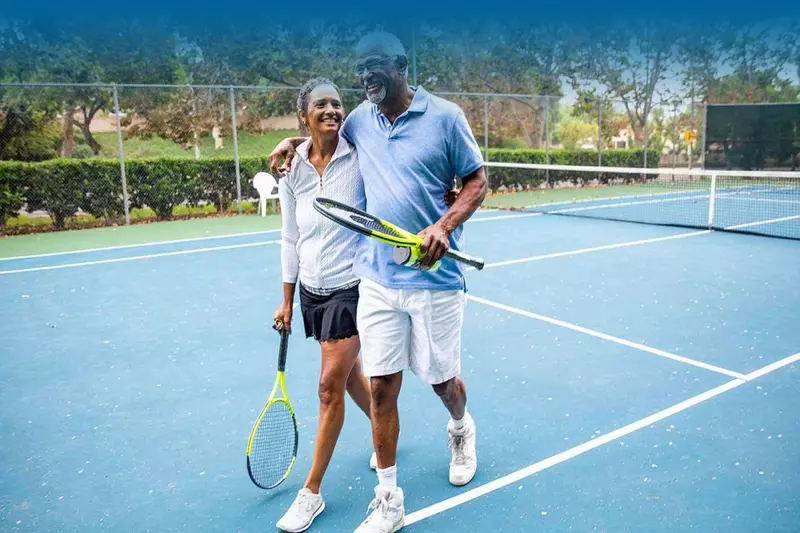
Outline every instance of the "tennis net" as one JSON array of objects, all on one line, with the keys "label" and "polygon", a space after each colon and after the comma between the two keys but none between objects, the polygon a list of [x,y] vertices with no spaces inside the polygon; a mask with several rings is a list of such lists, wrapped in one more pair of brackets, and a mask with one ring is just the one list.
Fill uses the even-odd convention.
[{"label": "tennis net", "polygon": [[485,206],[550,214],[683,227],[721,230],[795,239],[800,239],[800,172],[776,171],[740,171],[664,168],[643,168],[571,166],[493,162],[487,162],[490,184],[501,191],[486,199]]}]

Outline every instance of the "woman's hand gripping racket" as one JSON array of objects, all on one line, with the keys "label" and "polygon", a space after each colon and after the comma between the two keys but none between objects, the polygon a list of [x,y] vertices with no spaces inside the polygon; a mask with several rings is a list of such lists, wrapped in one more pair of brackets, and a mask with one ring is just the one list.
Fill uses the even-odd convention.
[{"label": "woman's hand gripping racket", "polygon": [[[281,322],[276,321],[275,328],[281,333],[278,361],[278,371],[272,391],[268,400],[252,428],[247,447],[247,465],[248,473],[253,483],[260,488],[269,489],[276,487],[287,478],[295,462],[298,444],[298,433],[296,419],[293,408],[287,395],[284,375],[287,353],[289,333]],[[277,396],[279,387],[281,395]]]},{"label": "woman's hand gripping racket", "polygon": [[[423,241],[420,237],[389,222],[378,218],[366,212],[331,199],[319,197],[314,200],[314,208],[324,216],[352,230],[374,239],[394,246],[398,249],[407,249],[408,251],[398,262],[405,264],[416,263],[421,258],[420,245]],[[483,259],[473,257],[458,251],[450,249],[444,255],[480,270],[484,267]]]}]

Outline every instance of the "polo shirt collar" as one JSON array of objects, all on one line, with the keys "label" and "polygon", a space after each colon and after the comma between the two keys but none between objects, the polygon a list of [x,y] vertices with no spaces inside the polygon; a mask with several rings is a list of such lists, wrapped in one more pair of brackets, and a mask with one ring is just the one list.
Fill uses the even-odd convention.
[{"label": "polo shirt collar", "polygon": [[[353,148],[348,141],[344,138],[340,131],[337,147],[330,161],[332,161],[345,156],[352,152]],[[311,143],[310,137],[296,148],[296,153],[304,160],[308,163]]]},{"label": "polo shirt collar", "polygon": [[[410,105],[406,112],[409,113],[423,113],[426,111],[430,98],[430,94],[420,85],[415,88],[411,87],[416,90],[414,96]],[[377,115],[383,115],[377,104],[372,104],[373,113]]]}]

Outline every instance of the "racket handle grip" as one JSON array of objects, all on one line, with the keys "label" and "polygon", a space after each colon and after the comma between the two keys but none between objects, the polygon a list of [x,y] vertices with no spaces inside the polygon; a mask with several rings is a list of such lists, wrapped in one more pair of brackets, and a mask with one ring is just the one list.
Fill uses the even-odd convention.
[{"label": "racket handle grip", "polygon": [[463,253],[456,250],[450,249],[445,255],[451,258],[471,266],[478,270],[482,270],[484,266],[484,260],[480,258],[476,258]]},{"label": "racket handle grip", "polygon": [[278,371],[284,372],[285,370],[288,348],[288,341],[289,335],[285,328],[280,331],[281,337],[279,351]]}]

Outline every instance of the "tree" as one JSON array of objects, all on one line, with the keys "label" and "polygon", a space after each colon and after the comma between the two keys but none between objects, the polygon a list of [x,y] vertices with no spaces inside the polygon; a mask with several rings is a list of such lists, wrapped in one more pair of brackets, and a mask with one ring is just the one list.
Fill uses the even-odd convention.
[{"label": "tree", "polygon": [[120,82],[135,83],[170,83],[172,79],[172,39],[164,24],[143,24],[139,21],[111,17],[103,24],[77,33],[77,20],[68,18],[58,21],[29,20],[12,22],[0,35],[6,54],[1,63],[4,81],[62,83],[62,86],[28,89],[24,94],[26,107],[46,114],[51,119],[58,115],[61,125],[60,156],[71,157],[75,147],[74,129],[78,128],[85,142],[96,156],[102,148],[92,133],[91,124],[99,112],[111,110],[112,90],[108,87],[94,87],[85,85]]},{"label": "tree", "polygon": [[[706,100],[711,87],[717,83],[719,74],[719,67],[724,55],[724,46],[722,36],[729,28],[721,24],[716,24],[709,27],[705,25],[692,27],[679,38],[676,49],[680,72],[681,88],[678,95],[681,99],[689,101],[689,111],[679,119],[680,132],[688,130],[698,131],[702,126],[702,108],[696,104]],[[686,144],[679,138],[672,143],[682,147]],[[685,123],[680,119],[687,118]],[[693,164],[690,158],[689,165]]]},{"label": "tree", "polygon": [[621,114],[615,109],[612,101],[601,97],[595,88],[578,93],[577,103],[572,108],[572,116],[577,117],[587,122],[599,122],[601,139],[603,147],[610,147],[614,137],[618,136],[620,131],[628,126],[629,122],[627,116]]},{"label": "tree", "polygon": [[63,136],[60,153],[61,157],[71,157],[75,146],[74,135],[74,128],[78,127],[87,143],[95,155],[99,153],[101,147],[91,133],[91,123],[97,113],[109,105],[111,95],[109,89],[86,86],[78,86],[74,84],[94,84],[102,82],[102,68],[92,59],[92,51],[83,38],[78,36],[69,28],[62,26],[50,27],[42,21],[37,22],[29,21],[16,27],[16,32],[21,35],[21,52],[36,58],[36,66],[30,70],[24,81],[63,83],[62,86],[41,89],[41,97],[51,106],[58,105],[63,129]]},{"label": "tree", "polygon": [[280,115],[295,114],[298,89],[313,77],[322,76],[328,77],[342,90],[345,108],[349,111],[356,107],[363,99],[363,94],[354,71],[356,42],[366,33],[375,28],[357,19],[349,19],[346,24],[334,22],[317,21],[301,24],[277,24],[267,31],[261,28],[251,38],[242,56],[248,59],[242,70],[243,80],[252,85],[287,88],[258,91],[250,91],[239,94],[246,108],[245,121],[255,128],[262,118]]},{"label": "tree", "polygon": [[682,97],[692,102],[698,97],[704,97],[717,80],[720,63],[724,55],[724,45],[722,37],[725,31],[730,31],[728,27],[719,24],[711,27],[692,27],[681,36],[678,40],[676,48],[677,59],[681,67],[680,72],[680,78],[682,83],[681,92]]},{"label": "tree", "polygon": [[[536,26],[509,21],[481,22],[450,26],[428,25],[419,29],[420,70],[423,74],[423,82],[439,90],[462,92],[486,92],[512,94],[535,94],[553,96],[561,96],[561,78],[570,74],[572,67],[572,58],[583,33],[577,28],[553,24],[543,24]],[[550,125],[557,123],[559,110],[557,98],[529,98],[509,96],[488,98],[488,109],[490,138],[499,145],[521,138],[526,146],[543,146],[545,141],[546,111],[550,114]],[[455,98],[463,108],[471,124],[484,128],[483,98]]]},{"label": "tree", "polygon": [[596,145],[598,128],[596,122],[590,122],[572,115],[568,115],[557,124],[556,133],[564,148],[568,150],[574,150],[581,147],[584,142],[589,141]]},{"label": "tree", "polygon": [[[41,160],[56,156],[56,147],[51,145],[47,129],[56,118],[58,107],[44,97],[41,91],[17,87],[0,87],[0,159]],[[0,30],[0,81],[7,83],[19,83],[34,76],[38,67],[38,57],[35,49],[29,46],[19,28],[19,23],[13,21]]]},{"label": "tree", "polygon": [[799,88],[783,75],[784,68],[790,63],[797,36],[790,31],[782,31],[753,25],[748,25],[737,28],[728,28],[719,36],[722,47],[727,51],[722,58],[732,70],[731,73],[711,80],[707,87],[707,102],[712,103],[752,103],[797,101]]},{"label": "tree", "polygon": [[590,38],[583,41],[576,71],[572,78],[573,87],[579,95],[595,95],[597,91],[611,96],[622,104],[634,132],[634,138],[639,144],[643,143],[646,122],[655,103],[668,99],[670,91],[663,83],[674,59],[674,29],[667,24],[654,25],[650,21],[635,25],[626,20],[624,24],[610,27],[606,26],[594,31]]}]

